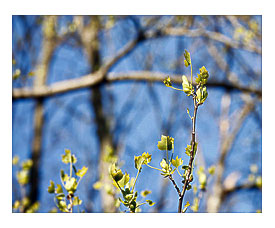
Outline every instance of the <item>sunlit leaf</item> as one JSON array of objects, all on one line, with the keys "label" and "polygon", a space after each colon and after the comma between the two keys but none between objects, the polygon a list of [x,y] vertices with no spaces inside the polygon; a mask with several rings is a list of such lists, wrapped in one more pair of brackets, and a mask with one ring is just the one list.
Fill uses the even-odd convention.
[{"label": "sunlit leaf", "polygon": [[88,169],[87,167],[83,166],[81,170],[80,168],[76,173],[77,176],[82,177],[85,175]]},{"label": "sunlit leaf", "polygon": [[159,150],[172,150],[173,148],[174,142],[174,138],[167,136],[162,135],[161,137],[161,141],[158,141],[158,142],[157,146]]},{"label": "sunlit leaf", "polygon": [[151,194],[151,191],[149,190],[145,190],[141,192],[141,196],[144,197],[145,197],[150,194]]},{"label": "sunlit leaf", "polygon": [[79,205],[83,204],[82,203],[82,199],[81,201],[76,195],[73,200],[73,204],[74,206]]},{"label": "sunlit leaf", "polygon": [[68,149],[65,149],[65,155],[62,155],[62,162],[66,164],[70,163],[74,163],[73,164],[77,162],[77,160],[75,156],[70,153],[72,152]]},{"label": "sunlit leaf", "polygon": [[115,181],[118,181],[122,179],[123,178],[123,174],[121,170],[122,169],[117,169],[115,165],[116,164],[112,164],[110,170],[110,174]]},{"label": "sunlit leaf", "polygon": [[74,193],[76,190],[77,186],[77,182],[75,178],[73,176],[72,178],[68,178],[70,179],[66,181],[65,185],[65,189],[70,193]]},{"label": "sunlit leaf", "polygon": [[55,186],[53,181],[51,179],[50,184],[50,186],[48,188],[48,193],[52,194],[53,193],[55,192]]},{"label": "sunlit leaf", "polygon": [[187,94],[185,95],[189,96],[191,95],[193,91],[193,86],[192,88],[191,82],[190,84],[186,76],[184,74],[182,77],[182,83],[183,91]]},{"label": "sunlit leaf", "polygon": [[151,200],[146,200],[147,203],[148,201],[149,206],[152,206],[156,203]]},{"label": "sunlit leaf", "polygon": [[164,86],[171,87],[172,85],[171,80],[169,76],[163,80],[163,83],[166,85]]},{"label": "sunlit leaf", "polygon": [[12,164],[15,165],[17,165],[19,161],[19,156],[17,155],[15,155],[12,160]]},{"label": "sunlit leaf", "polygon": [[185,58],[184,63],[187,68],[191,63],[190,53],[186,50],[185,49],[184,56]]},{"label": "sunlit leaf", "polygon": [[176,159],[172,159],[171,163],[173,163],[171,164],[177,168],[183,164],[183,161],[180,157],[179,159],[177,155]]},{"label": "sunlit leaf", "polygon": [[135,156],[134,158],[135,164],[135,168],[138,170],[140,170],[142,166],[143,163],[144,165],[144,161],[147,159],[143,156]]}]

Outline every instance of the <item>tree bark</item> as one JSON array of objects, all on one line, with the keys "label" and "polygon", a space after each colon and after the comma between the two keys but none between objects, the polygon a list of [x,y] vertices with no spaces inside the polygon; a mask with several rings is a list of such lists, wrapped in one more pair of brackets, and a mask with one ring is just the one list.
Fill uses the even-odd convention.
[{"label": "tree bark", "polygon": [[[34,136],[32,144],[32,151],[31,158],[33,162],[33,165],[31,169],[30,176],[30,188],[29,197],[31,204],[37,201],[39,197],[39,183],[40,185],[39,176],[39,171],[41,154],[42,142],[42,135],[44,119],[44,112],[43,108],[44,98],[38,97],[36,100],[36,106],[34,112]],[[55,48],[55,30],[56,16],[50,16],[44,18],[42,29],[43,29],[42,52],[41,57],[41,61],[38,65],[36,69],[36,75],[34,83],[34,88],[38,90],[41,86],[45,86],[50,62],[53,53]]]},{"label": "tree bark", "polygon": [[[108,124],[108,120],[103,108],[102,93],[101,89],[102,83],[96,85],[91,87],[91,104],[93,108],[95,116],[95,121],[97,134],[99,141],[100,152],[98,170],[99,175],[100,173],[101,181],[104,186],[112,186],[112,181],[109,175],[109,163],[106,162],[104,158],[108,152],[107,148],[110,147],[114,149],[112,136]],[[83,18],[79,17],[77,18],[79,25],[81,40],[85,49],[91,68],[91,72],[92,74],[98,71],[102,65],[100,54],[100,43],[98,39],[98,36],[100,28],[100,22],[98,16],[92,16],[89,24],[84,27]],[[102,205],[103,212],[116,212],[115,203],[115,198],[110,194],[106,192],[105,187],[100,190]],[[105,75],[102,76],[105,77]]]}]

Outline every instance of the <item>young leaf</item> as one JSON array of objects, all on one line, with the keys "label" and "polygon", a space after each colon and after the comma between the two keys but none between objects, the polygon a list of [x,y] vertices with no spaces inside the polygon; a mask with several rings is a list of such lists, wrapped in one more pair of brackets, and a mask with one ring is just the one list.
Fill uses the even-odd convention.
[{"label": "young leaf", "polygon": [[162,135],[161,137],[161,141],[158,141],[158,145],[157,146],[159,150],[172,150],[174,142],[174,138],[167,136]]},{"label": "young leaf", "polygon": [[199,84],[204,85],[206,84],[209,77],[209,74],[205,67],[203,66],[204,67],[200,68],[200,74],[196,74],[199,76],[196,78],[196,81],[198,84],[201,83]]},{"label": "young leaf", "polygon": [[81,205],[82,204],[82,200],[81,200],[76,196],[75,196],[73,201],[73,205],[76,206],[77,205]]},{"label": "young leaf", "polygon": [[122,178],[122,179],[118,181],[119,186],[122,188],[128,183],[130,179],[129,174],[125,173]]},{"label": "young leaf", "polygon": [[102,189],[101,188],[103,185],[103,183],[99,181],[97,181],[97,182],[93,184],[93,188],[96,190]]},{"label": "young leaf", "polygon": [[183,164],[183,160],[180,158],[178,158],[178,155],[175,160],[173,158],[171,162],[173,166],[175,166],[177,168]]},{"label": "young leaf", "polygon": [[26,185],[29,181],[29,171],[27,170],[22,170],[16,173],[18,174],[16,175],[18,183],[21,185]]},{"label": "young leaf", "polygon": [[169,166],[168,165],[165,159],[162,159],[161,163],[160,161],[160,166],[161,166],[163,170],[167,170]]},{"label": "young leaf", "polygon": [[187,201],[187,203],[185,205],[183,211],[182,209],[182,213],[185,213],[190,205],[189,201]]},{"label": "young leaf", "polygon": [[55,186],[53,181],[51,179],[50,184],[50,186],[48,188],[48,193],[52,194],[53,193],[55,192]]},{"label": "young leaf", "polygon": [[134,158],[135,164],[135,168],[140,171],[142,166],[143,165],[145,160],[146,160],[145,157],[141,156],[135,156]]},{"label": "young leaf", "polygon": [[163,80],[163,83],[166,85],[164,86],[171,87],[172,85],[171,80],[169,76]]},{"label": "young leaf", "polygon": [[31,166],[32,168],[33,162],[33,161],[29,159],[23,162],[22,163],[22,169],[25,170],[30,170]]},{"label": "young leaf", "polygon": [[71,178],[67,181],[66,182],[64,188],[65,186],[65,188],[69,193],[70,194],[75,192],[77,187],[77,182],[75,178],[73,177]]},{"label": "young leaf", "polygon": [[142,163],[146,164],[151,162],[151,155],[147,152],[148,153],[144,152],[142,155],[143,159],[144,157],[144,162]]},{"label": "young leaf", "polygon": [[149,206],[153,206],[155,203],[154,202],[150,200],[146,200],[147,203],[148,201]]},{"label": "young leaf", "polygon": [[72,152],[68,149],[65,149],[65,155],[62,155],[62,162],[66,164],[70,163],[74,163],[73,164],[77,162],[77,160],[75,156],[70,153]]},{"label": "young leaf", "polygon": [[12,164],[15,165],[17,165],[19,161],[19,156],[17,155],[15,155],[12,160]]},{"label": "young leaf", "polygon": [[67,206],[65,201],[61,200],[59,200],[57,204],[58,207],[60,211],[64,212],[68,212]]},{"label": "young leaf", "polygon": [[196,92],[196,99],[198,103],[199,104],[203,104],[206,99],[208,95],[208,93],[205,86],[203,88],[199,88]]},{"label": "young leaf", "polygon": [[192,149],[191,145],[187,145],[186,150],[185,148],[185,152],[189,157],[191,155],[191,151]]},{"label": "young leaf", "polygon": [[55,193],[58,194],[64,193],[63,192],[63,190],[61,185],[59,184],[57,184],[57,188],[55,189]]},{"label": "young leaf", "polygon": [[150,194],[151,194],[151,191],[147,190],[145,190],[141,192],[141,196],[144,197],[145,197]]},{"label": "young leaf", "polygon": [[123,178],[123,174],[121,170],[122,169],[118,169],[117,171],[115,164],[112,164],[110,170],[110,174],[115,181],[117,182]]},{"label": "young leaf", "polygon": [[208,170],[208,171],[210,175],[214,175],[215,171],[215,166],[213,165],[209,167]]},{"label": "young leaf", "polygon": [[[187,145],[186,150],[185,148],[185,152],[188,156],[192,156],[191,155],[192,146],[191,145]],[[197,148],[197,142],[195,142],[194,151],[194,156],[196,154]]]},{"label": "young leaf", "polygon": [[185,49],[184,56],[185,58],[184,63],[187,68],[191,63],[190,53],[186,50]]},{"label": "young leaf", "polygon": [[182,83],[183,91],[187,94],[185,95],[189,96],[191,95],[193,91],[193,87],[192,86],[189,82],[186,76],[184,74],[182,77]]},{"label": "young leaf", "polygon": [[78,170],[76,173],[77,176],[82,177],[85,175],[88,169],[87,167],[83,166],[82,169]]}]

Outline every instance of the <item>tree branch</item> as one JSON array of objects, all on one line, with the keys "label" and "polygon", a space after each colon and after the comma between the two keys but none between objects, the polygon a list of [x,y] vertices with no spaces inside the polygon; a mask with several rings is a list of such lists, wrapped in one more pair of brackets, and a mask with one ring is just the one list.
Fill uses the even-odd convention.
[{"label": "tree branch", "polygon": [[[105,70],[99,71],[77,78],[54,83],[48,86],[41,86],[37,88],[14,88],[12,92],[12,98],[15,99],[37,98],[42,97],[48,97],[72,91],[84,88],[88,88],[98,84],[104,80],[108,82],[131,81],[142,81],[157,82],[161,82],[169,75],[161,72],[141,71],[137,71],[117,73],[108,73],[106,78],[104,79]],[[224,82],[211,81],[207,82],[209,87],[220,87],[229,90],[238,90],[242,92],[253,93],[260,97],[262,96],[262,91],[251,87],[243,87],[239,85],[234,84],[234,85]],[[174,83],[180,85],[182,82],[180,75],[172,75]]]}]

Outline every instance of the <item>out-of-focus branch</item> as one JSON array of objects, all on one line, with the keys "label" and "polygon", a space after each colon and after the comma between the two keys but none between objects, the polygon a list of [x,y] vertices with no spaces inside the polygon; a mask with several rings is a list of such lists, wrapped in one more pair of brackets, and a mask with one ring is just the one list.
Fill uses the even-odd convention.
[{"label": "out-of-focus branch", "polygon": [[207,212],[218,212],[222,202],[223,190],[222,180],[224,172],[225,166],[225,160],[228,153],[231,149],[235,139],[245,119],[248,115],[254,108],[255,102],[250,100],[246,102],[240,111],[238,117],[236,117],[234,125],[230,133],[228,132],[229,128],[228,118],[226,117],[229,109],[230,103],[230,98],[227,93],[225,98],[226,100],[221,103],[224,105],[223,110],[224,115],[221,120],[220,128],[221,134],[221,150],[219,158],[217,163],[216,174],[216,180],[213,187],[213,191],[209,198],[207,202]]},{"label": "out-of-focus branch", "polygon": [[229,196],[229,195],[241,190],[247,190],[258,189],[259,191],[259,188],[256,183],[246,183],[238,185],[234,186],[230,187],[232,188],[227,188],[223,189],[222,195],[222,199],[223,199]]},{"label": "out-of-focus branch", "polygon": [[[142,81],[157,82],[161,82],[169,75],[161,72],[141,71],[121,73],[108,73],[106,78],[103,79],[104,75],[104,71],[97,71],[97,72],[86,75],[79,78],[53,83],[52,85],[46,86],[42,86],[35,88],[24,88],[20,89],[14,88],[12,94],[13,99],[31,98],[48,97],[84,88],[87,88],[98,84],[104,80],[107,82],[132,81]],[[229,90],[238,90],[242,92],[254,93],[261,98],[262,91],[251,87],[244,87],[237,84],[233,85],[225,82],[210,81],[208,83],[208,87],[220,87]],[[180,75],[171,75],[173,78],[173,82],[180,85],[182,82]]]},{"label": "out-of-focus branch", "polygon": [[243,49],[251,52],[255,52],[260,55],[262,51],[260,47],[257,46],[250,43],[246,45],[244,45],[237,41],[223,34],[218,32],[208,31],[202,28],[194,29],[190,29],[179,27],[175,27],[177,28],[165,28],[158,32],[163,35],[178,36],[199,37],[206,37],[212,40],[220,42],[232,48],[239,49]]}]

